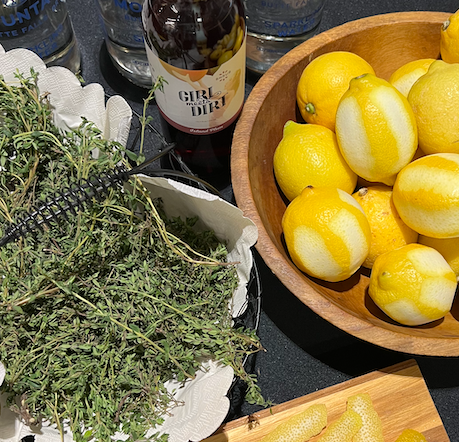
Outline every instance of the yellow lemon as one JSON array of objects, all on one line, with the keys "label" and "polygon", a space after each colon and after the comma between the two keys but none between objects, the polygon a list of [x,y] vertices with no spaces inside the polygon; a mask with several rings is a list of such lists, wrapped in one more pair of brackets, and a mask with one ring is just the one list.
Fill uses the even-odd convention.
[{"label": "yellow lemon", "polygon": [[362,58],[356,54],[344,51],[333,51],[319,56],[310,62],[303,71],[297,86],[297,103],[301,114],[305,121],[309,123],[319,124],[327,127],[333,131],[335,128],[335,115],[339,101],[344,92],[348,89],[350,80],[365,73],[374,73],[373,68]]},{"label": "yellow lemon", "polygon": [[409,62],[405,64],[392,73],[389,81],[394,87],[396,87],[406,98],[413,84],[423,75],[427,72],[430,66],[436,59],[430,58],[425,59],[420,59]]},{"label": "yellow lemon", "polygon": [[427,440],[423,434],[413,429],[406,429],[402,431],[402,432],[396,440],[395,442],[427,442]]},{"label": "yellow lemon", "polygon": [[440,46],[440,53],[442,60],[448,63],[459,63],[459,10],[450,16],[448,20],[443,23],[440,34],[441,39]]},{"label": "yellow lemon", "polygon": [[311,185],[315,187],[328,186],[337,187],[349,193],[353,192],[356,186],[357,176],[349,167],[341,155],[334,132],[323,126],[312,124],[300,124],[289,120],[284,127],[283,137],[276,149],[273,160],[275,177],[282,191],[289,200],[293,200],[306,186]]},{"label": "yellow lemon", "polygon": [[400,217],[392,201],[392,188],[384,185],[378,185],[374,186],[361,188],[352,195],[364,210],[370,225],[371,231],[371,244],[369,253],[362,266],[371,269],[377,256],[388,251],[393,250],[407,244],[416,242],[419,234],[407,226]]},{"label": "yellow lemon", "polygon": [[425,155],[412,162],[400,171],[393,188],[393,201],[399,215],[406,224],[421,235],[438,238],[451,238],[459,236],[459,154],[451,153]]},{"label": "yellow lemon", "polygon": [[336,117],[336,133],[339,146],[344,158],[354,172],[369,182],[379,182],[389,185],[393,185],[397,173],[412,160],[418,145],[416,125],[414,114],[406,98],[393,86],[388,82],[371,74],[366,74],[351,80],[349,89],[344,94],[338,106]]},{"label": "yellow lemon", "polygon": [[378,307],[394,320],[404,325],[415,326],[431,322],[442,318],[450,311],[457,286],[456,275],[443,257],[437,250],[420,244],[414,243],[383,254],[376,258],[370,277],[369,294]]},{"label": "yellow lemon", "polygon": [[440,252],[455,273],[458,278],[459,276],[459,237],[453,238],[434,238],[420,235],[418,241],[419,243],[433,248]]},{"label": "yellow lemon", "polygon": [[311,276],[327,281],[334,282],[347,279],[358,270],[369,252],[371,237],[370,227],[363,210],[352,196],[340,189],[329,187],[323,187],[317,188],[307,187],[287,207],[282,220],[282,224],[285,241],[292,260],[298,268]]},{"label": "yellow lemon", "polygon": [[443,152],[452,152],[459,153],[459,64],[448,64],[441,60],[437,60],[431,64],[429,70],[414,83],[408,95],[408,100],[415,114],[418,131],[419,147],[427,154]]}]

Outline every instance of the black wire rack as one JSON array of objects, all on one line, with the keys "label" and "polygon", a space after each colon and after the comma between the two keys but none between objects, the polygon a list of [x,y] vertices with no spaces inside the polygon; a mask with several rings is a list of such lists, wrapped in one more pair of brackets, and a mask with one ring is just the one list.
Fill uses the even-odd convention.
[{"label": "black wire rack", "polygon": [[[234,327],[240,327],[242,326],[258,332],[261,312],[261,300],[262,286],[258,267],[254,258],[249,281],[247,288],[247,298],[242,315],[236,315],[234,322]],[[235,377],[228,392],[228,397],[230,401],[230,407],[224,422],[228,422],[241,416],[241,407],[245,401],[246,384],[242,379]],[[256,352],[245,357],[243,364],[246,372],[252,375],[255,371]]]},{"label": "black wire rack", "polygon": [[[76,215],[78,210],[84,210],[92,205],[94,200],[101,200],[103,196],[110,188],[122,185],[132,175],[145,172],[149,175],[166,177],[185,182],[206,191],[221,196],[218,190],[192,173],[174,150],[174,144],[166,141],[153,125],[149,124],[149,132],[158,138],[159,142],[152,143],[152,146],[160,146],[156,149],[149,149],[145,160],[140,164],[131,164],[132,168],[130,169],[120,165],[114,170],[91,176],[76,183],[72,183],[56,192],[50,199],[40,206],[33,207],[30,212],[22,216],[16,222],[9,225],[0,241],[0,247],[25,235],[43,231],[44,225],[49,227],[63,218],[68,221],[68,214]],[[134,152],[141,138],[142,127],[139,114],[135,114],[138,124],[133,134],[129,149]],[[178,169],[156,167],[148,169],[150,165],[159,161],[167,155],[170,165],[178,165]],[[140,145],[137,149],[140,154]]]}]

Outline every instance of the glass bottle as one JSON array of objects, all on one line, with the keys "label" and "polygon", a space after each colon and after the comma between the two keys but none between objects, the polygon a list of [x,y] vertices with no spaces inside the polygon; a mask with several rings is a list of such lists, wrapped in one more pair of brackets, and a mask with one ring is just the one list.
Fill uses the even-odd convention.
[{"label": "glass bottle", "polygon": [[146,0],[143,9],[143,21],[147,54],[154,82],[159,77],[164,78],[163,89],[156,92],[155,96],[162,120],[164,134],[168,140],[176,143],[176,151],[188,167],[201,178],[218,187],[229,183],[230,152],[233,132],[238,117],[242,109],[245,91],[246,33],[244,12],[241,0]]},{"label": "glass bottle", "polygon": [[151,75],[145,49],[141,16],[143,4],[142,0],[135,1],[131,0],[96,0],[96,3],[104,32],[107,50],[113,63],[121,74],[136,85],[147,88],[151,88],[152,84]]},{"label": "glass bottle", "polygon": [[75,37],[65,0],[50,0],[46,1],[28,0],[0,0],[0,43],[6,51],[15,48],[26,48],[36,53],[48,66],[57,65],[66,67],[75,73],[80,70],[81,56]]},{"label": "glass bottle", "polygon": [[262,74],[266,71],[278,60],[289,51],[306,40],[319,32],[319,28],[326,0],[244,0],[248,29],[247,52],[247,67],[254,72]]}]

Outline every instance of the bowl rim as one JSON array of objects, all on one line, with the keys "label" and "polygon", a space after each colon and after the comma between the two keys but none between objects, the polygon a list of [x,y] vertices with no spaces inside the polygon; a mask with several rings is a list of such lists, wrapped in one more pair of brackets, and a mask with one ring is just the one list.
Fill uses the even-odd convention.
[{"label": "bowl rim", "polygon": [[[243,213],[255,223],[258,229],[258,240],[255,247],[267,265],[289,291],[314,312],[335,326],[357,338],[384,348],[404,353],[431,356],[459,356],[458,337],[425,337],[409,335],[409,327],[400,325],[400,331],[383,328],[346,311],[321,295],[313,286],[308,276],[296,269],[280,252],[272,241],[262,222],[254,201],[249,174],[249,141],[251,129],[257,117],[258,110],[261,108],[266,91],[270,90],[279,79],[287,74],[304,55],[313,53],[331,41],[378,26],[406,23],[442,23],[452,15],[448,12],[409,11],[375,15],[348,22],[318,34],[290,51],[272,66],[257,82],[245,103],[234,133],[231,160],[232,185],[236,203]],[[300,297],[295,291],[299,286],[302,290]],[[280,278],[281,275],[288,275],[288,278]]]}]

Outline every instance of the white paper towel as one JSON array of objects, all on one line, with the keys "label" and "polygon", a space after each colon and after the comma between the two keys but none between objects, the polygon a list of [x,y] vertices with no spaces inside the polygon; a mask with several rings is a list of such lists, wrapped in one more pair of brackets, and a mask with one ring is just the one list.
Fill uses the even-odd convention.
[{"label": "white paper towel", "polygon": [[[0,73],[8,83],[17,83],[14,73],[19,72],[28,75],[32,66],[39,74],[38,83],[41,93],[49,93],[55,124],[64,129],[73,129],[79,126],[84,116],[102,130],[105,138],[118,141],[126,146],[133,111],[121,96],[111,97],[106,104],[102,85],[92,84],[83,87],[77,77],[64,67],[46,67],[37,55],[25,49],[16,49],[6,52],[0,47]],[[229,251],[228,261],[239,263],[237,267],[240,283],[232,299],[231,311],[237,315],[243,310],[247,299],[247,287],[253,262],[251,250],[257,239],[257,228],[239,209],[218,197],[181,183],[161,178],[153,178],[141,175],[141,179],[154,198],[162,198],[166,215],[187,217],[199,216],[198,228],[213,229],[219,239],[227,242]],[[159,431],[169,434],[169,442],[199,441],[211,435],[223,421],[229,409],[229,401],[226,395],[234,376],[232,368],[213,361],[205,361],[194,379],[180,385],[172,380],[167,383],[168,389],[175,392],[174,396],[182,405],[175,407],[165,420],[163,425],[150,433]],[[34,434],[36,442],[60,442],[61,438],[56,428],[46,425],[34,432],[21,422],[19,418],[5,407],[4,398],[0,397],[0,442],[18,442],[27,435]],[[4,367],[0,362],[0,386],[4,377]],[[64,442],[72,442],[72,434],[67,430]],[[117,434],[117,438],[123,439],[123,435]]]}]

